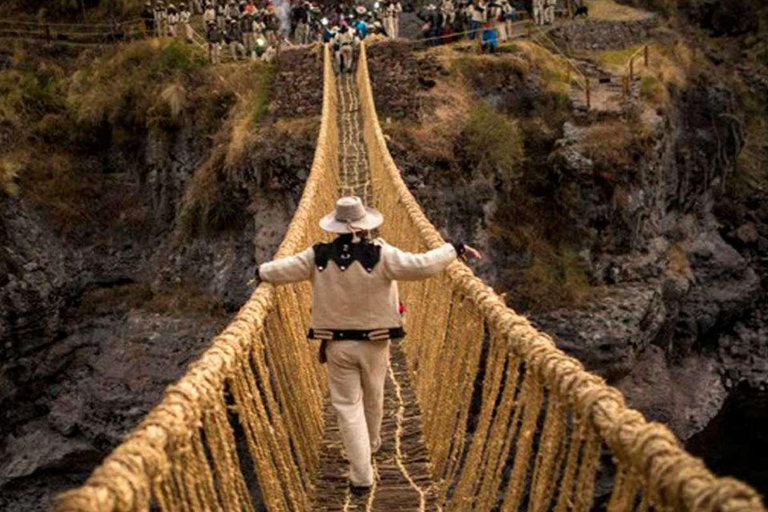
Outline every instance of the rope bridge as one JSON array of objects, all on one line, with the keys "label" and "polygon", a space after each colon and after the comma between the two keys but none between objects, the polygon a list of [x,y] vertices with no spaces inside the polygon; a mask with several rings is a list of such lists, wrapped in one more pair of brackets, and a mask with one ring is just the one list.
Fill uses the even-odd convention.
[{"label": "rope bridge", "polygon": [[[698,460],[686,453],[666,426],[647,422],[640,413],[627,407],[621,394],[553,346],[552,340],[510,309],[462,263],[456,262],[442,275],[424,282],[402,283],[401,292],[408,309],[406,324],[408,336],[394,351],[404,357],[391,372],[391,399],[397,401],[396,429],[417,419],[431,484],[426,488],[422,479],[407,477],[422,492],[416,510],[586,511],[599,506],[610,511],[645,510],[766,511],[755,491],[737,480],[716,477]],[[281,287],[262,283],[230,324],[178,382],[167,389],[163,399],[103,462],[82,486],[58,497],[57,511],[143,511],[155,506],[165,511],[253,511],[251,486],[254,472],[264,501],[271,511],[305,511],[325,507],[322,461],[326,426],[324,419],[325,374],[315,357],[316,346],[306,341],[311,290],[306,283]],[[356,74],[356,100],[374,204],[387,216],[381,235],[404,250],[420,251],[439,246],[443,241],[401,179],[377,119],[363,45]],[[322,121],[310,177],[277,256],[290,255],[325,237],[317,225],[320,216],[331,210],[343,184],[339,164],[340,133],[352,118],[348,115],[339,123],[337,85],[326,46]],[[371,500],[353,509],[404,510],[391,502]],[[414,405],[412,392],[418,402],[416,419],[405,409]],[[397,457],[405,448],[396,440]]]}]

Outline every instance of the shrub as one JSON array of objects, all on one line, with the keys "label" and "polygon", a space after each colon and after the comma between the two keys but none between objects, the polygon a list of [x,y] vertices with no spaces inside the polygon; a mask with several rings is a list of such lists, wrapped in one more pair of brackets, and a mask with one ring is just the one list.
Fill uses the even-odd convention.
[{"label": "shrub", "polygon": [[462,135],[463,148],[466,153],[468,164],[485,176],[496,174],[501,178],[503,183],[511,183],[517,181],[520,175],[525,156],[523,148],[523,142],[517,122],[493,109],[484,103],[480,102],[474,106],[464,127]]},{"label": "shrub", "polygon": [[184,106],[185,88],[201,82],[206,58],[199,49],[175,40],[150,40],[131,43],[97,60],[84,69],[74,74],[67,98],[78,121],[94,126],[106,118],[110,123],[143,127],[148,126],[176,127],[179,115]]},{"label": "shrub", "polygon": [[17,181],[18,175],[21,165],[18,161],[9,156],[4,156],[0,161],[0,192],[1,192],[7,195],[15,195],[18,191]]},{"label": "shrub", "polygon": [[649,102],[656,104],[660,104],[666,102],[666,91],[662,82],[653,76],[644,76],[641,81],[640,86],[640,97]]},{"label": "shrub", "polygon": [[224,170],[224,158],[223,149],[216,149],[214,153],[202,167],[196,172],[187,188],[183,199],[179,220],[182,235],[188,240],[203,235],[207,236],[241,227],[245,219],[242,213],[247,207],[247,199],[234,180],[230,178]]}]

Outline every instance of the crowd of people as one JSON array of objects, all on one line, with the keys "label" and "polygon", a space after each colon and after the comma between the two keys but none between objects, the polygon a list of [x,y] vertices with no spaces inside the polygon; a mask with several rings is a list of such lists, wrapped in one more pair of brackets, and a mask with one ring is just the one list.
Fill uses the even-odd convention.
[{"label": "crowd of people", "polygon": [[[351,71],[355,45],[371,34],[380,34],[386,37],[398,38],[403,7],[399,0],[364,0],[368,5],[360,3],[356,5],[342,1],[332,8],[323,8],[309,0],[189,0],[189,4],[166,4],[161,0],[146,3],[142,15],[147,31],[159,37],[181,37],[193,43],[196,35],[191,23],[193,15],[202,15],[205,40],[211,61],[219,64],[222,51],[229,51],[233,60],[252,59],[273,60],[280,44],[308,44],[316,42],[332,43],[336,71]],[[534,22],[541,25],[554,23],[557,0],[440,0],[439,5],[426,4],[415,13],[422,22],[422,35],[431,45],[449,42],[465,36],[471,39],[478,39],[484,51],[494,52],[499,44],[512,37],[512,23],[531,13]],[[567,0],[580,4],[582,0]]]},{"label": "crowd of people", "polygon": [[[353,46],[370,34],[379,34],[394,38],[399,37],[399,18],[403,10],[399,0],[387,0],[377,1],[370,7],[341,3],[334,9],[321,9],[318,5],[306,0],[290,3],[290,0],[205,0],[193,0],[188,4],[166,4],[161,0],[155,0],[154,4],[147,2],[141,15],[147,32],[158,37],[180,37],[194,43],[195,32],[191,24],[193,15],[201,15],[205,32],[203,36],[207,44],[210,58],[213,63],[220,63],[222,51],[229,51],[233,60],[259,58],[266,61],[274,59],[276,48],[282,43],[293,44],[308,44],[316,42],[333,43],[334,54],[338,62],[351,52]],[[351,57],[347,57],[347,63],[351,63]]]}]

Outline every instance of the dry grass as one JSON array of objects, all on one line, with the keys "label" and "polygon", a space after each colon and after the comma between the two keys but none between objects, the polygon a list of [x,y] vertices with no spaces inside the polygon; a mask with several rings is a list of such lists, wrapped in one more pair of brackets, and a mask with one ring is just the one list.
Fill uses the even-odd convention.
[{"label": "dry grass", "polygon": [[94,198],[104,196],[99,191],[98,176],[82,172],[87,156],[103,153],[106,146],[122,147],[128,151],[151,129],[175,131],[194,113],[195,132],[215,136],[216,153],[193,181],[195,204],[204,206],[196,215],[205,219],[204,226],[225,227],[239,214],[232,189],[222,175],[224,155],[228,156],[228,167],[235,168],[247,158],[255,128],[266,115],[275,69],[259,62],[211,69],[200,49],[175,41],[153,40],[129,43],[83,59],[74,70],[67,72],[48,61],[18,51],[12,56],[13,68],[0,71],[0,130],[11,135],[12,144],[0,149],[0,194],[10,194],[25,190],[38,205],[50,214],[51,220],[65,231],[85,221],[93,221]]},{"label": "dry grass", "polygon": [[742,106],[745,116],[745,124],[746,142],[738,158],[735,172],[728,182],[728,193],[736,198],[744,198],[756,194],[764,195],[768,190],[768,105],[764,104],[759,98],[746,91],[742,91]]},{"label": "dry grass", "polygon": [[92,64],[74,74],[68,92],[67,100],[78,122],[94,125],[105,119],[111,123],[136,126],[173,125],[178,121],[178,116],[174,116],[174,108],[181,112],[186,95],[182,91],[205,83],[204,67],[206,60],[202,51],[196,47],[173,40],[147,40],[128,44],[97,60]]},{"label": "dry grass", "polygon": [[540,45],[526,41],[520,41],[514,43],[515,48],[519,50],[525,57],[531,66],[539,70],[543,82],[548,91],[557,94],[565,94],[570,84],[569,77],[575,80],[575,75],[569,74],[569,66],[561,56],[554,54]]},{"label": "dry grass", "polygon": [[226,155],[226,167],[231,168],[238,167],[246,157],[248,149],[254,145],[256,134],[255,128],[266,115],[275,75],[274,67],[257,62],[232,71],[225,81],[231,86],[237,97],[237,102],[231,113],[231,129],[227,144]]},{"label": "dry grass", "polygon": [[654,106],[661,107],[669,107],[671,103],[671,97],[668,90],[670,86],[680,89],[685,86],[691,73],[706,69],[707,64],[700,58],[695,56],[693,49],[684,41],[680,40],[671,43],[665,43],[658,41],[649,43],[649,65],[645,66],[643,51],[644,45],[632,45],[624,49],[599,52],[587,52],[587,56],[598,62],[607,71],[617,76],[629,75],[629,59],[633,57],[634,67],[634,74],[641,79],[640,95],[643,100]]},{"label": "dry grass", "polygon": [[517,122],[483,103],[478,103],[472,110],[462,132],[463,147],[472,170],[486,176],[497,175],[506,189],[517,182],[522,171],[525,158],[523,146],[523,139]]},{"label": "dry grass", "polygon": [[[578,148],[581,153],[594,161],[597,167],[618,172],[631,171],[635,164],[646,148],[650,135],[639,123],[632,123],[621,120],[610,120],[594,124],[589,127],[579,141]],[[620,177],[616,175],[617,181],[621,181]]]},{"label": "dry grass", "polygon": [[441,82],[427,94],[423,96],[423,109],[429,112],[429,122],[398,122],[389,124],[384,127],[390,136],[418,147],[419,154],[429,161],[448,161],[453,159],[456,141],[469,118],[473,103],[466,83],[462,81],[448,83]]},{"label": "dry grass", "polygon": [[21,162],[21,158],[15,155],[6,155],[0,158],[0,193],[8,195],[15,195],[18,191],[17,179],[22,166]]},{"label": "dry grass", "polygon": [[165,101],[167,106],[170,111],[171,116],[174,121],[178,121],[187,104],[187,92],[185,88],[181,83],[176,82],[170,84],[162,91],[161,96],[162,100]]},{"label": "dry grass", "polygon": [[667,265],[667,270],[676,275],[684,278],[690,281],[694,281],[694,274],[687,256],[687,246],[683,243],[677,243],[670,248]]},{"label": "dry grass", "polygon": [[644,19],[650,16],[649,12],[643,10],[620,4],[612,0],[587,0],[586,4],[589,8],[589,16],[591,20],[606,21],[632,21]]}]

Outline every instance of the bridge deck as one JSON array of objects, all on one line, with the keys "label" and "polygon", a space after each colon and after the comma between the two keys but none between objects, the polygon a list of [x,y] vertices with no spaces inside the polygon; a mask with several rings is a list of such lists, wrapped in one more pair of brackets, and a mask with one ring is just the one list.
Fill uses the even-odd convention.
[{"label": "bridge deck", "polygon": [[431,511],[437,509],[427,450],[424,444],[419,410],[415,395],[411,387],[403,355],[397,342],[393,342],[389,375],[385,387],[385,410],[382,428],[382,445],[378,453],[374,455],[375,484],[368,496],[356,497],[349,492],[347,480],[348,464],[344,456],[335,414],[329,402],[325,405],[326,432],[317,483],[314,510],[328,512],[361,510],[372,511]]},{"label": "bridge deck", "polygon": [[[385,387],[385,409],[382,430],[382,445],[378,453],[374,455],[375,483],[370,495],[357,497],[348,492],[348,464],[343,453],[342,444],[334,410],[328,401],[325,411],[326,430],[315,498],[315,510],[322,511],[374,510],[379,511],[422,511],[437,510],[427,450],[424,443],[419,410],[415,395],[411,387],[404,356],[397,342],[392,342],[391,358],[388,378]],[[366,152],[362,134],[357,87],[353,75],[339,75],[338,80],[340,191],[342,195],[357,194],[370,204],[372,192]]]}]

